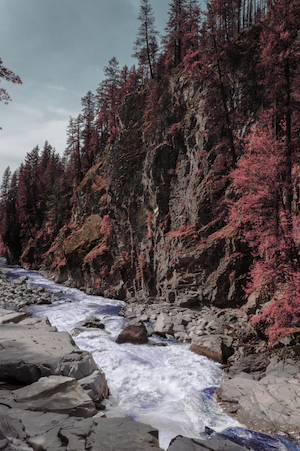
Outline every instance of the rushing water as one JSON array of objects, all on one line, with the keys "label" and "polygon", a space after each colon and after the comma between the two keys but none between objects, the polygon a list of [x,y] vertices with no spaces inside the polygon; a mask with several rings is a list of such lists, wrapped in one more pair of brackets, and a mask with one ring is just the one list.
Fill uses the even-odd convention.
[{"label": "rushing water", "polygon": [[31,306],[26,309],[36,316],[47,316],[52,324],[60,330],[69,331],[80,327],[82,321],[91,316],[96,316],[105,325],[105,329],[86,329],[73,337],[79,347],[92,353],[96,362],[105,372],[111,395],[105,402],[107,417],[131,416],[140,421],[151,425],[159,430],[160,446],[166,450],[171,439],[179,434],[189,437],[201,437],[206,426],[220,432],[228,428],[224,433],[232,437],[238,437],[240,442],[249,443],[249,450],[290,451],[299,450],[292,443],[283,439],[274,438],[273,441],[260,434],[243,429],[239,423],[225,414],[212,402],[212,394],[222,378],[222,371],[219,365],[202,356],[190,352],[187,345],[157,337],[153,337],[148,345],[137,345],[127,344],[117,345],[115,341],[126,320],[117,315],[124,302],[96,296],[90,296],[79,290],[62,286],[46,279],[37,272],[25,270],[19,267],[3,266],[2,270],[10,279],[26,275],[32,284],[45,287],[48,291],[57,295],[60,300],[51,305]]}]

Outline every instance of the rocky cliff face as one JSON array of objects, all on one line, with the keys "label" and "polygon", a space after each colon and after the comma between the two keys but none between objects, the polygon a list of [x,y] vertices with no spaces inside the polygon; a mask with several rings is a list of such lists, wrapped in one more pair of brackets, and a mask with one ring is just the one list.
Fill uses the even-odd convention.
[{"label": "rocky cliff face", "polygon": [[170,302],[188,306],[210,304],[220,307],[240,305],[243,301],[242,287],[245,283],[245,275],[249,267],[249,255],[237,236],[237,232],[225,224],[226,208],[225,198],[231,196],[228,175],[231,165],[229,152],[218,149],[219,134],[215,131],[207,137],[207,120],[203,112],[203,96],[199,86],[183,76],[164,77],[157,84],[158,101],[149,126],[145,130],[143,116],[149,105],[147,101],[149,90],[153,89],[153,85],[127,96],[119,109],[117,133],[114,141],[98,159],[98,163],[89,170],[78,189],[78,201],[70,226],[61,230],[45,261],[45,269],[53,271],[58,281],[67,282],[91,292],[122,299],[134,297],[143,301],[150,297],[163,297]]}]

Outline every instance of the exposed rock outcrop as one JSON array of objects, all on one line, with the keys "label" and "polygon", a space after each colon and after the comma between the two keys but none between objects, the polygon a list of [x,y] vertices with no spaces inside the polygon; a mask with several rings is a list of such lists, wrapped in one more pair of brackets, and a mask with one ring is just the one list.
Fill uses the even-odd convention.
[{"label": "exposed rock outcrop", "polygon": [[235,414],[241,423],[245,424],[250,428],[261,430],[270,433],[284,433],[300,442],[300,366],[299,359],[300,345],[288,349],[283,348],[279,349],[268,358],[264,356],[250,356],[239,362],[231,368],[228,375],[223,380],[216,394],[217,398],[222,404],[227,412]]},{"label": "exposed rock outcrop", "polygon": [[78,201],[69,226],[61,229],[51,249],[44,258],[44,269],[55,275],[57,281],[75,285],[91,292],[119,299],[129,299],[133,296],[144,301],[150,296],[158,298],[162,297],[169,302],[185,307],[208,304],[220,307],[234,306],[243,302],[243,286],[250,261],[248,251],[238,238],[238,233],[225,225],[224,216],[226,208],[225,197],[230,195],[227,176],[231,167],[231,158],[226,149],[217,150],[218,132],[208,140],[203,137],[207,119],[202,112],[203,101],[201,89],[197,84],[183,76],[170,76],[159,80],[159,112],[150,132],[144,132],[143,117],[151,84],[139,91],[126,96],[118,112],[115,141],[98,156],[98,163],[88,171],[78,188]]}]

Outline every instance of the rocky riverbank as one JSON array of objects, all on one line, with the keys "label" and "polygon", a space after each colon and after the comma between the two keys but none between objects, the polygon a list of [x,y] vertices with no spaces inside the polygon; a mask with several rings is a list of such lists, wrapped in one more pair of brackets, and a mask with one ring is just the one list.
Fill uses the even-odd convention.
[{"label": "rocky riverbank", "polygon": [[149,299],[147,303],[140,303],[133,298],[125,306],[120,313],[129,319],[131,324],[136,324],[140,321],[145,323],[149,336],[154,333],[180,341],[190,343],[191,350],[223,364],[225,374],[222,383],[215,396],[216,401],[220,403],[225,411],[234,416],[246,427],[271,434],[283,434],[287,436],[300,446],[300,336],[290,335],[279,340],[272,348],[268,348],[266,343],[258,334],[254,327],[249,324],[249,319],[253,313],[254,304],[250,301],[242,308],[235,309],[231,308],[204,307],[200,308],[187,307],[178,301],[172,303],[153,299]]},{"label": "rocky riverbank", "polygon": [[[27,283],[26,278],[20,278],[13,281],[8,280],[0,271],[0,382],[0,450],[11,451],[19,450],[54,451],[58,450],[75,451],[96,450],[141,451],[160,450],[158,442],[158,431],[153,427],[139,423],[130,418],[107,419],[102,409],[101,400],[109,395],[105,376],[89,353],[78,348],[68,333],[59,332],[45,319],[27,317],[22,310],[25,305],[36,303],[48,303],[54,301],[55,297]],[[148,336],[154,332],[162,335],[174,337],[179,340],[188,341],[195,346],[200,346],[198,337],[231,338],[233,342],[227,345],[234,350],[237,337],[232,332],[235,326],[244,324],[243,314],[235,319],[231,311],[232,321],[229,321],[229,311],[224,315],[214,309],[196,310],[173,304],[155,302],[150,299],[143,308],[136,302],[129,302],[121,313],[137,323],[140,319],[146,324]],[[234,451],[244,451],[248,448],[241,443],[234,443],[230,437],[207,430],[207,439],[201,440],[178,437],[170,444],[168,451],[192,451],[228,449]],[[216,355],[210,355],[217,360],[232,363],[230,371],[232,390],[238,387],[234,378],[241,377],[241,373],[247,374],[245,380],[255,383],[253,368],[247,373],[247,368],[237,368],[240,359],[234,359],[235,352],[225,357],[223,351]],[[227,394],[226,405],[232,406],[231,413],[236,413],[243,404],[240,399],[249,399],[249,393],[243,394],[239,399],[235,393],[226,392],[227,385],[222,389],[223,397]],[[263,377],[263,364],[255,370]],[[271,358],[264,365],[270,369]],[[211,351],[216,352],[218,346],[211,346]],[[231,327],[225,327],[228,320]],[[89,322],[84,327],[92,327]],[[289,370],[291,375],[292,363]]]}]

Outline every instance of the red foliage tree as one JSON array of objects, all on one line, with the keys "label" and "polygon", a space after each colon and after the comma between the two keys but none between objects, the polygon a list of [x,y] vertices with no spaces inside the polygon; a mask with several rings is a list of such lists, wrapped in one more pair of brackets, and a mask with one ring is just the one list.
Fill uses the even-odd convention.
[{"label": "red foliage tree", "polygon": [[293,154],[296,148],[293,144],[293,123],[299,115],[300,107],[300,76],[299,72],[300,48],[298,36],[299,30],[299,2],[296,0],[276,0],[276,2],[270,1],[268,5],[268,12],[265,19],[261,23],[263,29],[260,37],[261,53],[261,66],[264,71],[263,83],[265,88],[265,97],[274,111],[274,119],[277,136],[285,136],[285,171],[283,175],[286,182],[284,198],[287,212],[291,215],[292,201],[292,176]]},{"label": "red foliage tree", "polygon": [[286,180],[284,176],[286,161],[285,143],[277,138],[268,122],[263,122],[248,136],[243,157],[237,162],[237,167],[232,174],[232,178],[237,198],[231,205],[231,211],[230,222],[239,224],[244,238],[251,250],[254,260],[250,275],[251,279],[246,290],[247,295],[254,292],[264,296],[272,302],[254,320],[265,328],[265,332],[272,343],[279,336],[296,328],[296,321],[300,313],[300,303],[296,300],[300,295],[300,263],[295,244],[295,236],[292,228],[288,228],[283,195],[286,189]]}]

